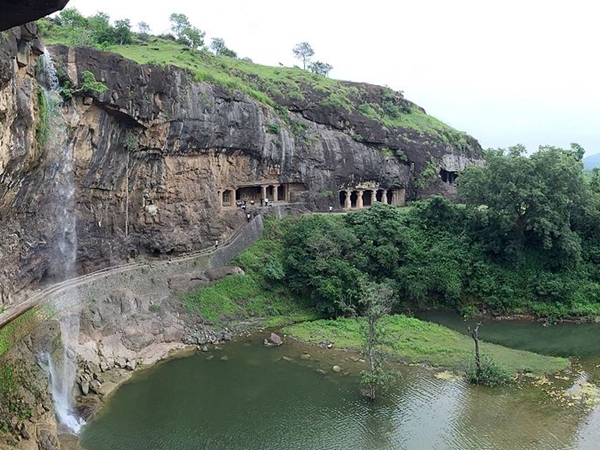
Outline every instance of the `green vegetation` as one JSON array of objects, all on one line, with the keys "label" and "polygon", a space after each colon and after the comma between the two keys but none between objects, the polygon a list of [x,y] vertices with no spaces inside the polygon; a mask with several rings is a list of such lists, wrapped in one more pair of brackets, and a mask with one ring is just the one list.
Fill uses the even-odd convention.
[{"label": "green vegetation", "polygon": [[38,86],[37,91],[39,114],[39,121],[37,125],[36,132],[36,141],[38,145],[38,148],[44,148],[48,142],[50,133],[49,116],[49,108],[52,107],[48,104],[48,100],[44,92],[40,86]]},{"label": "green vegetation", "polygon": [[471,362],[467,367],[465,375],[467,381],[473,384],[480,384],[488,386],[496,386],[510,383],[512,381],[513,375],[501,365],[494,362],[491,358],[486,355],[483,355],[480,368]]},{"label": "green vegetation", "polygon": [[362,353],[367,362],[368,370],[362,372],[361,383],[367,387],[365,395],[372,401],[376,401],[376,391],[385,390],[394,382],[396,375],[393,371],[387,370],[385,366],[386,360],[386,352],[383,346],[390,341],[381,322],[391,311],[393,292],[390,286],[386,283],[373,283],[367,282],[361,286],[361,296],[360,303],[364,308],[364,319],[360,322],[362,326],[363,344]]},{"label": "green vegetation", "polygon": [[0,358],[14,343],[14,342],[26,335],[38,322],[38,316],[37,318],[38,310],[36,309],[32,309],[6,325],[0,328]]},{"label": "green vegetation", "polygon": [[93,73],[87,70],[81,74],[81,83],[77,86],[73,86],[69,80],[66,80],[61,87],[61,95],[65,101],[78,94],[103,93],[107,91],[108,87],[101,82],[97,81]]},{"label": "green vegetation", "polygon": [[10,431],[15,431],[13,419],[26,420],[32,417],[33,410],[32,405],[28,402],[23,394],[25,390],[29,393],[28,398],[33,395],[36,400],[42,399],[42,393],[36,386],[34,381],[35,379],[30,370],[21,362],[17,361],[11,362],[0,360],[0,433],[7,433]]},{"label": "green vegetation", "polygon": [[281,240],[277,238],[282,224],[272,218],[265,221],[265,230],[263,238],[239,254],[233,262],[244,269],[245,275],[230,275],[207,287],[201,288],[195,293],[184,298],[184,302],[190,310],[197,312],[205,320],[212,323],[226,324],[231,321],[254,318],[266,318],[268,326],[276,326],[297,321],[310,320],[317,317],[315,311],[308,308],[297,297],[293,296],[282,282],[283,272],[278,256],[282,251]]},{"label": "green vegetation", "polygon": [[[414,364],[425,364],[462,371],[466,369],[473,356],[472,338],[439,325],[400,315],[392,315],[381,319],[388,343],[385,347],[391,358]],[[332,342],[336,348],[360,350],[364,341],[360,331],[361,327],[360,322],[367,319],[340,318],[301,323],[285,327],[282,331],[311,343]],[[504,347],[483,342],[482,346],[485,354],[511,373],[528,372],[538,375],[560,371],[569,367],[569,362],[566,358],[550,357]]]},{"label": "green vegetation", "polygon": [[581,150],[576,147],[570,150],[546,147],[528,158],[518,151],[490,151],[486,168],[471,167],[458,177],[459,193],[467,204],[457,205],[438,197],[413,204],[410,209],[399,209],[378,203],[369,209],[339,217],[314,216],[297,218],[286,230],[282,258],[286,283],[294,292],[310,298],[311,304],[323,313],[332,316],[343,315],[347,304],[358,305],[360,280],[391,281],[395,292],[395,308],[415,309],[445,307],[471,313],[484,309],[507,313],[530,312],[554,320],[565,316],[592,317],[600,314],[600,172],[588,179],[582,176]]},{"label": "green vegetation", "polygon": [[139,33],[132,33],[128,21],[118,21],[111,25],[107,14],[101,13],[86,18],[72,8],[67,8],[54,19],[45,19],[39,22],[44,41],[49,44],[86,45],[117,53],[142,64],[171,65],[189,70],[196,80],[244,92],[258,101],[273,106],[295,101],[304,103],[308,106],[332,107],[345,111],[347,115],[361,114],[379,122],[383,127],[396,127],[407,130],[406,137],[410,139],[427,135],[452,145],[457,150],[469,149],[467,135],[452,128],[425,113],[421,108],[404,99],[403,93],[384,87],[353,85],[328,78],[332,65],[319,61],[310,62],[310,57],[315,53],[307,42],[299,44],[292,51],[310,71],[295,67],[270,67],[252,63],[248,58],[238,60],[236,52],[227,47],[221,38],[212,39],[209,52],[204,46],[204,33],[192,25],[187,17],[181,14],[171,14],[172,35],[151,36],[148,24],[138,23]]}]

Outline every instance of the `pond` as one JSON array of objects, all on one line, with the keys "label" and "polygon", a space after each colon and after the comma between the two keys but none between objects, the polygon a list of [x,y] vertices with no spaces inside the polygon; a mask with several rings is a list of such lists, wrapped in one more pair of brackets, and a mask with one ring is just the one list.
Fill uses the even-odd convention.
[{"label": "pond", "polygon": [[[266,348],[262,344],[260,335],[225,345],[221,348],[183,358],[170,360],[138,374],[111,397],[106,406],[83,430],[80,436],[81,444],[88,450],[141,449],[272,450],[293,449],[305,450],[432,449],[596,449],[600,440],[600,419],[594,403],[573,400],[552,392],[562,392],[585,375],[576,373],[554,379],[548,384],[527,383],[523,385],[492,389],[467,385],[461,379],[440,375],[440,371],[417,366],[403,366],[398,384],[373,406],[360,395],[359,375],[364,366],[350,353],[306,346],[289,340],[282,347]],[[342,373],[335,373],[331,368],[336,364],[342,367]]]}]

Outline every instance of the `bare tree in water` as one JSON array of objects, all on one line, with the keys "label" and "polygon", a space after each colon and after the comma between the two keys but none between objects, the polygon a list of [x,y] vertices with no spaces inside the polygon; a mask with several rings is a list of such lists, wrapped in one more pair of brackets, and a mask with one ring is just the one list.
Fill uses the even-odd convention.
[{"label": "bare tree in water", "polygon": [[478,333],[481,323],[477,323],[477,326],[472,330],[470,326],[468,328],[469,333],[474,340],[475,348],[475,356],[476,376],[479,381],[482,376],[482,367],[480,351],[479,340],[479,335]]}]

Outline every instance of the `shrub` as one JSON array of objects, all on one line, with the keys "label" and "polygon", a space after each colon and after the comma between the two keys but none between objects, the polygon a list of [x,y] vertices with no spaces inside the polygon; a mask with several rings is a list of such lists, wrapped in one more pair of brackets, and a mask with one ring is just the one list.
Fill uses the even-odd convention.
[{"label": "shrub", "polygon": [[267,130],[266,128],[267,133],[274,134],[279,134],[280,130],[279,124],[275,123],[270,123],[272,124],[267,125]]},{"label": "shrub", "polygon": [[502,366],[492,361],[488,356],[482,355],[481,362],[481,373],[478,373],[474,360],[470,360],[468,364],[465,376],[467,381],[472,384],[479,384],[491,387],[510,383],[512,380],[511,374]]}]

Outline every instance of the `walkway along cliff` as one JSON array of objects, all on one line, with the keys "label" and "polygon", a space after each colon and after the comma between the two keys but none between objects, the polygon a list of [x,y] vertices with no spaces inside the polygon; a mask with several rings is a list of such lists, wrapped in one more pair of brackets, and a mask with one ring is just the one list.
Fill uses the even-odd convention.
[{"label": "walkway along cliff", "polygon": [[[49,49],[61,81],[80,86],[86,70],[109,88],[105,93],[83,92],[61,106],[67,125],[67,143],[73,150],[77,247],[76,272],[82,274],[123,263],[131,259],[173,256],[206,248],[234,233],[247,219],[236,203],[245,200],[258,206],[262,198],[277,203],[301,203],[309,210],[360,208],[381,201],[397,205],[435,193],[452,196],[455,174],[470,164],[481,164],[481,148],[475,139],[463,134],[458,141],[433,133],[384,126],[356,110],[326,106],[317,100],[322,93],[309,91],[304,100],[276,98],[286,112],[255,100],[241,91],[194,80],[188,71],[168,66],[140,65],[121,56],[88,48],[70,48],[59,45]],[[31,24],[4,32],[0,47],[0,308],[24,301],[28,290],[62,281],[64,276],[52,262],[51,253],[60,232],[48,187],[56,157],[46,147],[43,139],[48,111],[41,97],[37,77],[42,46]],[[389,89],[361,83],[345,83],[373,104],[391,95]],[[397,92],[387,99],[408,113],[419,108]]]}]

